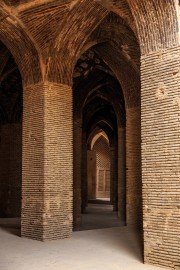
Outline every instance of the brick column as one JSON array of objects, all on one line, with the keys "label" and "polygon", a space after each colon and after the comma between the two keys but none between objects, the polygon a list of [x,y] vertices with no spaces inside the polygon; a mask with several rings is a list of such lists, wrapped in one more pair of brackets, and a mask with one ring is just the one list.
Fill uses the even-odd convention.
[{"label": "brick column", "polygon": [[82,212],[84,213],[86,211],[86,207],[88,203],[88,199],[87,184],[87,150],[86,137],[86,133],[87,132],[83,131],[82,136],[82,157],[81,161],[82,171],[81,180],[82,178],[82,203],[81,208],[82,206]]},{"label": "brick column", "polygon": [[126,135],[125,128],[118,128],[118,215],[121,222],[125,223],[126,221]]},{"label": "brick column", "polygon": [[30,86],[24,89],[23,98],[23,160],[22,193],[22,236],[34,239],[41,240],[64,238],[71,236],[72,230],[72,188],[73,168],[72,155],[73,151],[72,146],[72,94],[71,87],[66,85],[47,83],[41,83],[39,84]]},{"label": "brick column", "polygon": [[93,150],[88,150],[87,155],[87,173],[88,189],[88,200],[95,200],[96,198],[96,166],[96,152]]},{"label": "brick column", "polygon": [[81,118],[80,120],[74,119],[74,121],[73,126],[74,124],[73,133],[73,152],[74,156],[73,163],[74,167],[73,165],[73,223],[74,227],[82,225],[81,224],[81,199],[82,201],[81,194],[81,171],[82,167],[81,166],[82,146],[82,127]]},{"label": "brick column", "polygon": [[126,113],[126,119],[127,117],[126,126],[126,213],[126,217],[127,225],[133,225],[142,226],[142,190],[141,167],[141,128],[140,107],[135,107],[133,108],[127,108]]},{"label": "brick column", "polygon": [[115,146],[110,148],[110,176],[112,187],[112,198],[113,210],[116,211],[117,211],[118,201],[118,190],[117,167],[117,147],[115,144]]},{"label": "brick column", "polygon": [[180,219],[180,48],[177,47],[143,56],[141,60],[142,92],[142,170],[143,190],[143,203],[144,237],[144,254],[146,263],[155,264],[174,269],[180,269],[180,263],[179,253],[180,247],[180,227],[179,223]]}]

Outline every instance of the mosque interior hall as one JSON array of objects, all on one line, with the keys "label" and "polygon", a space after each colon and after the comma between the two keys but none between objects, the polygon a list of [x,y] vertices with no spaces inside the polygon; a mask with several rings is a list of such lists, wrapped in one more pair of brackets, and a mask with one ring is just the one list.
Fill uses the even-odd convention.
[{"label": "mosque interior hall", "polygon": [[180,0],[0,0],[0,269],[7,270],[142,270],[180,269]]}]

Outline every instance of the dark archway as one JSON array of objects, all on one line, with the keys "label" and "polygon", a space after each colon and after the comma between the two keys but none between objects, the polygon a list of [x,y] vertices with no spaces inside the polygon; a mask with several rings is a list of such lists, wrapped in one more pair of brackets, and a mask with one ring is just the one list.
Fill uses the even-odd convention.
[{"label": "dark archway", "polygon": [[[13,57],[6,47],[0,41],[0,55],[1,59],[0,68],[0,218],[20,218],[21,214],[22,181],[22,109],[23,103],[22,92],[22,81],[20,73],[18,67],[13,58]],[[20,227],[20,225],[19,220],[18,223]]]},{"label": "dark archway", "polygon": [[[108,134],[109,139],[111,164],[110,177],[111,181],[110,200],[113,206],[114,211],[118,211],[118,207],[120,210],[117,214],[125,224],[126,212],[125,208],[126,202],[125,174],[123,175],[124,179],[120,179],[120,175],[118,171],[118,158],[122,149],[118,149],[118,136],[120,128],[125,129],[125,104],[122,90],[112,71],[92,49],[82,55],[75,68],[74,77],[74,112],[74,156],[77,156],[74,160],[74,227],[81,225],[81,210],[83,214],[85,212],[88,201],[87,163],[87,153],[90,149],[89,144],[92,138],[94,130],[98,128]],[[120,185],[121,189],[118,189],[118,181]],[[118,196],[122,197],[118,202]],[[79,149],[82,149],[82,153]],[[125,155],[123,157],[125,161]],[[119,203],[120,201],[123,206]]]}]

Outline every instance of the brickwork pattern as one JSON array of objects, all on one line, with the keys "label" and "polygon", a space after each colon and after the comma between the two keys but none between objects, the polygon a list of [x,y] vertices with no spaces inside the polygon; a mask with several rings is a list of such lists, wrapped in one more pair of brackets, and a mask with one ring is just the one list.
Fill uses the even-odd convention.
[{"label": "brickwork pattern", "polygon": [[180,108],[180,47],[174,47],[174,48],[143,56],[141,60],[142,62],[142,115],[141,119],[142,125],[142,170],[143,192],[143,210],[144,230],[145,262],[148,263],[160,265],[174,269],[180,268],[180,210],[180,137],[179,133],[180,127],[180,116],[179,112]]},{"label": "brickwork pattern", "polygon": [[140,107],[136,107],[134,108],[129,108],[126,113],[127,117],[126,136],[126,195],[126,201],[127,215],[126,219],[128,225],[135,225],[142,228],[142,190],[141,169],[141,137]]},{"label": "brickwork pattern", "polygon": [[[70,114],[72,102],[66,103],[70,87],[53,84],[58,82],[70,85],[72,81],[73,66],[81,54],[94,44],[101,43],[100,55],[111,68],[121,83],[124,93],[127,112],[126,148],[127,154],[126,163],[127,187],[127,222],[137,223],[141,222],[141,183],[140,140],[140,75],[138,68],[140,47],[141,51],[142,109],[142,160],[144,220],[145,262],[175,269],[179,268],[179,216],[179,134],[179,46],[179,26],[178,17],[179,1],[171,0],[144,1],[140,0],[102,1],[104,0],[58,1],[54,0],[34,1],[21,0],[17,1],[4,0],[0,2],[0,39],[11,52],[21,73],[24,87],[23,158],[23,178],[22,235],[28,237],[41,240],[47,238],[54,239],[71,235],[72,217],[72,144],[67,142],[72,141],[72,124],[70,120]],[[85,162],[87,149],[83,148],[81,159],[81,163]],[[114,12],[122,18],[113,21],[110,11]],[[82,144],[86,143],[86,136],[82,133]],[[84,167],[81,178],[86,177],[86,168]],[[36,83],[48,80],[52,80],[52,84],[47,83]],[[57,119],[64,119],[61,127]],[[54,186],[59,193],[53,193]],[[103,20],[106,24],[103,32]],[[86,194],[86,185],[82,191]],[[110,43],[105,48],[104,43]],[[57,162],[55,166],[54,157]]]},{"label": "brickwork pattern", "polygon": [[118,128],[118,215],[121,220],[121,221],[126,222],[126,129],[124,128]]},{"label": "brickwork pattern", "polygon": [[24,89],[24,102],[23,125],[23,180],[22,189],[23,193],[22,216],[22,236],[42,240],[70,237],[72,233],[72,182],[73,164],[72,157],[73,153],[72,144],[72,92],[71,87],[65,85],[45,83],[47,84],[40,84],[28,87]]}]

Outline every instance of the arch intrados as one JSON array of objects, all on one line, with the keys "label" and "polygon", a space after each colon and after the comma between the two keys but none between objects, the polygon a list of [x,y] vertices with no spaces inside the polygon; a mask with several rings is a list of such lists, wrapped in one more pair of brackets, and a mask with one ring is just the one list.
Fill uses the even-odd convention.
[{"label": "arch intrados", "polygon": [[91,142],[91,150],[92,150],[96,142],[102,137],[105,139],[108,144],[109,144],[109,140],[107,134],[103,131],[98,133],[97,133],[93,138]]},{"label": "arch intrados", "polygon": [[[169,43],[171,43],[174,45],[175,40],[178,45],[179,41],[177,36],[177,32],[179,32],[178,12],[177,10],[178,0],[169,0],[165,2],[165,0],[160,0],[160,3],[155,6],[154,1],[130,0],[123,0],[129,8],[135,23],[135,28],[134,35],[137,31],[137,37],[139,41],[140,48],[141,54],[145,54],[148,52],[156,51],[158,49],[162,49],[162,46],[165,34],[168,33],[167,25],[166,26],[167,18],[167,4],[169,4],[168,16],[172,19],[171,24],[168,28],[173,28],[173,35],[167,35],[168,38],[165,39],[165,46],[169,47]],[[110,11],[112,11],[121,17],[120,14],[120,10],[121,10],[118,6],[118,1],[120,4],[120,1],[109,0],[106,8]],[[152,34],[154,28],[150,27],[150,23],[152,20],[151,16],[153,16],[153,25],[157,26],[156,27],[156,31]],[[105,1],[101,0],[97,0],[103,7],[105,2]],[[146,27],[147,31],[143,31]],[[162,39],[160,43],[158,39]]]},{"label": "arch intrados", "polygon": [[96,125],[96,122],[90,131],[88,135],[87,133],[87,143],[88,149],[91,149],[91,144],[94,137],[99,133],[104,132],[106,135],[110,146],[111,145],[113,144],[113,137],[112,135],[113,131],[109,126],[105,124],[104,127],[102,127],[98,126],[98,122]]},{"label": "arch intrados", "polygon": [[106,116],[101,113],[104,113],[104,107],[101,111],[101,109],[98,110],[97,108],[90,116],[91,117],[85,118],[84,116],[83,123],[84,121],[84,126],[86,129],[90,129],[91,126],[95,123],[99,123],[104,121],[105,122],[110,126],[112,130],[116,129],[117,125],[117,118],[115,114],[115,117],[111,118],[109,115],[109,114],[105,117]]},{"label": "arch intrados", "polygon": [[129,1],[127,0],[116,1],[112,0],[107,1],[101,0],[96,0],[96,1],[108,10],[114,13],[120,17],[121,19],[125,21],[125,22],[132,31],[137,35],[137,31],[135,21],[134,23],[134,19],[129,3]]},{"label": "arch intrados", "polygon": [[[91,102],[93,103],[97,97],[107,102],[107,105],[111,106],[114,112],[116,118],[116,122],[117,126],[121,125],[124,120],[123,120],[126,116],[125,117],[126,113],[125,108],[125,104],[124,102],[124,106],[121,106],[122,102],[122,100],[120,98],[113,100],[113,96],[112,98],[106,90],[106,94],[104,93],[98,93],[91,98],[94,92],[91,92],[91,93],[88,98],[87,103],[83,109],[83,112],[86,108],[86,106],[90,106]],[[93,111],[92,116],[96,114],[98,112],[98,108],[97,110]],[[123,98],[123,103],[124,101],[124,96]],[[121,108],[123,107],[123,109]]]},{"label": "arch intrados", "polygon": [[0,47],[2,42],[2,45],[8,50],[9,54],[9,57],[11,54],[15,62],[15,64],[16,64],[19,71],[21,75],[21,79],[23,77],[23,73],[19,64],[16,58],[17,56],[13,51],[12,53],[10,46],[9,47],[7,42],[4,42],[4,41],[1,37],[0,35]]},{"label": "arch intrados", "polygon": [[[115,77],[121,86],[121,87],[123,94],[125,104],[125,108],[128,108],[129,106],[128,100],[127,96],[126,91],[122,85],[122,82],[118,73],[117,72],[117,66],[115,67],[112,63],[108,62],[104,59],[103,58],[100,53],[101,47],[102,46],[103,46],[103,50],[107,45],[107,48],[109,48],[109,50],[107,50],[107,55],[110,50],[116,60],[116,63],[118,59],[116,59],[115,51],[117,50],[109,41],[107,42],[102,42],[97,40],[96,45],[93,47],[88,47],[89,49],[91,48],[95,50],[106,64],[112,71]],[[122,61],[125,61],[127,64],[128,67],[130,64],[130,67],[133,71],[136,77],[137,76],[139,79],[140,75],[140,69],[138,73],[137,71],[132,64],[128,59],[124,57],[120,51],[118,51],[118,54],[122,57]],[[118,63],[119,67],[118,70],[121,70],[122,68],[120,62]],[[140,88],[137,88],[137,91],[140,91]],[[112,54],[111,57],[113,57]]]},{"label": "arch intrados", "polygon": [[88,145],[90,138],[92,138],[91,134],[96,134],[96,130],[97,132],[97,133],[101,131],[103,131],[107,134],[110,146],[112,143],[113,145],[114,137],[114,130],[112,126],[108,122],[103,119],[99,119],[99,120],[96,121],[98,122],[93,123],[89,129],[90,130],[86,132],[86,140]]},{"label": "arch intrados", "polygon": [[[107,87],[108,85],[111,89],[113,88],[110,82],[106,82],[106,83],[99,85],[88,92],[88,96],[87,94],[82,102],[82,108],[80,105],[80,109],[81,107],[84,112],[84,110],[92,101],[98,97],[107,102],[112,106],[114,111],[117,117],[118,115],[118,110],[117,105],[119,104],[120,100],[115,99],[115,101],[111,100],[110,101],[110,96],[108,92],[106,90],[106,93],[103,93],[103,91],[93,96],[93,94],[97,91],[101,91],[103,87]],[[124,93],[123,96],[123,100],[125,103],[124,98]],[[118,79],[116,78],[118,82],[119,83]],[[121,88],[120,84],[119,87]]]}]

